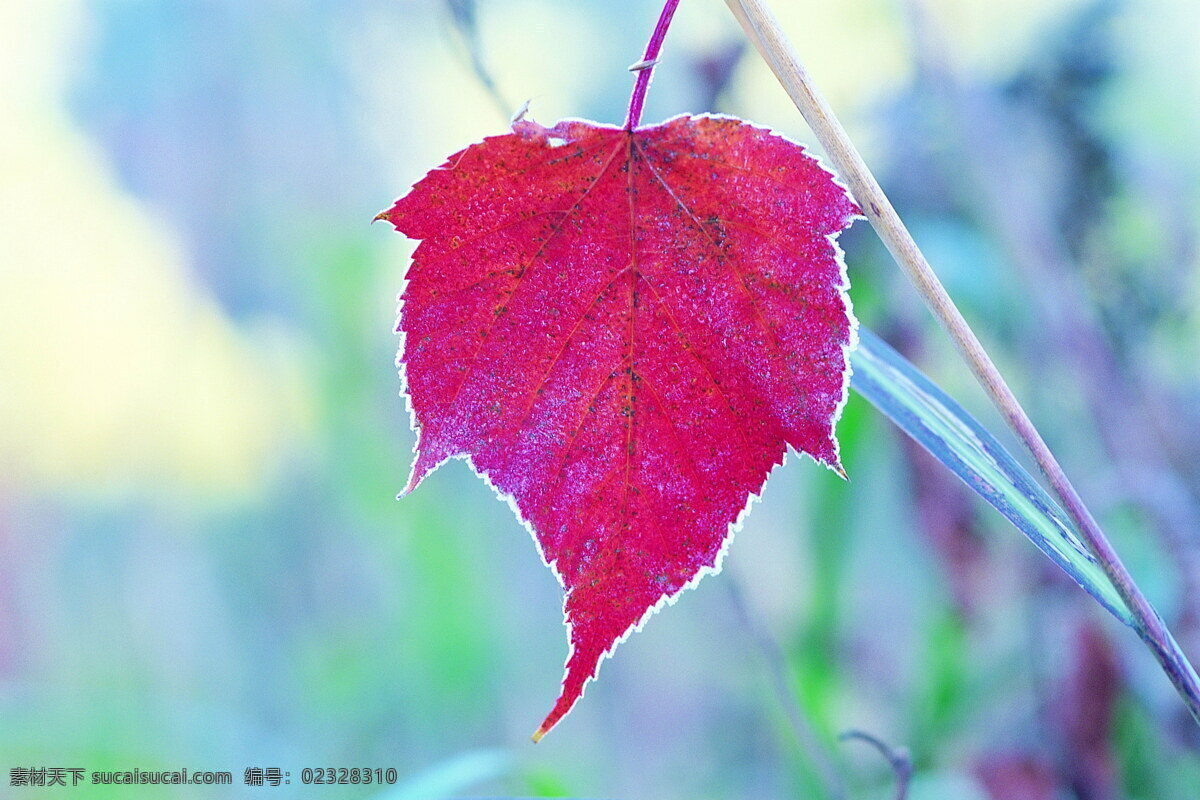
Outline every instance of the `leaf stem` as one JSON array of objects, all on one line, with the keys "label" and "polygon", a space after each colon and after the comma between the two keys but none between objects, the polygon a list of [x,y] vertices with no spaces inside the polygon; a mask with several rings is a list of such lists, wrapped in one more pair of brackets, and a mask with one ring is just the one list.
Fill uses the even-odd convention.
[{"label": "leaf stem", "polygon": [[954,343],[958,351],[1012,430],[1028,449],[1093,554],[1131,612],[1137,630],[1184,701],[1193,718],[1200,724],[1200,680],[1163,622],[1136,584],[1055,458],[932,269],[830,107],[818,90],[777,20],[763,0],[725,0],[729,7],[800,111],[886,247]]},{"label": "leaf stem", "polygon": [[664,39],[680,0],[667,0],[661,13],[657,24],[648,43],[642,60],[633,66],[637,74],[624,127],[626,131],[631,131],[640,124],[645,99]]}]

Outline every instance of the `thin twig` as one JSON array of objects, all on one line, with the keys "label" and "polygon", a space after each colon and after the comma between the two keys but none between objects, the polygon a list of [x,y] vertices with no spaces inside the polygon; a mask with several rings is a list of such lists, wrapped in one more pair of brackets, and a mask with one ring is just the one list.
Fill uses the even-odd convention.
[{"label": "thin twig", "polygon": [[867,743],[875,748],[889,763],[896,776],[896,791],[894,795],[894,800],[903,800],[907,798],[909,786],[913,772],[913,766],[910,754],[906,748],[893,748],[872,734],[859,730],[849,730],[839,735],[839,740],[844,741],[859,740]]},{"label": "thin twig", "polygon": [[1051,452],[928,263],[830,107],[817,89],[776,19],[763,0],[725,0],[729,7],[800,111],[886,247],[954,343],[958,351],[1005,420],[1031,454],[1077,527],[1079,533],[1132,613],[1140,637],[1148,645],[1196,720],[1200,725],[1200,680],[1155,610],[1141,592]]},{"label": "thin twig", "polygon": [[847,791],[844,780],[804,711],[797,702],[789,681],[789,672],[784,654],[776,640],[750,612],[736,580],[732,579],[725,582],[732,604],[742,624],[753,640],[769,671],[773,690],[795,736],[826,792],[834,800],[847,800]]}]

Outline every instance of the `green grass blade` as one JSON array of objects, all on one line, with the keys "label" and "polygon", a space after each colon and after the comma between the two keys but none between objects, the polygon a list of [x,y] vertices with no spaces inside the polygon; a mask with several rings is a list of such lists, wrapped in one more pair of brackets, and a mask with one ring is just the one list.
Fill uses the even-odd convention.
[{"label": "green grass blade", "polygon": [[1099,565],[1079,540],[1064,511],[981,424],[884,341],[865,328],[860,328],[860,345],[852,356],[852,387],[954,473],[1013,524],[1043,552],[1118,619],[1133,628],[1132,615]]}]

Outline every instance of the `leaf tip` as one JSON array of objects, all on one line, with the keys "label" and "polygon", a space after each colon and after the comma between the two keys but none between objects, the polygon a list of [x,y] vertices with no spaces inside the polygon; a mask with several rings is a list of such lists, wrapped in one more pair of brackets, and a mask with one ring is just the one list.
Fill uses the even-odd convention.
[{"label": "leaf tip", "polygon": [[407,484],[397,495],[398,500],[408,496],[423,482],[424,478],[441,464],[446,458],[437,459],[428,457],[424,450],[418,453]]},{"label": "leaf tip", "polygon": [[549,729],[544,723],[532,734],[531,738],[532,742],[536,744],[540,742]]},{"label": "leaf tip", "polygon": [[828,465],[829,469],[832,471],[845,481],[850,482],[850,478],[839,460]]},{"label": "leaf tip", "polygon": [[411,494],[420,483],[420,479],[414,475],[401,491],[397,493],[396,498],[397,500],[401,500]]}]

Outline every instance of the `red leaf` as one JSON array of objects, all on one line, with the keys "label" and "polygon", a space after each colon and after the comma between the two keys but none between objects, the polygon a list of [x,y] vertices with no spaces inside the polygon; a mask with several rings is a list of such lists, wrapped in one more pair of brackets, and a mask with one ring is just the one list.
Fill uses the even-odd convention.
[{"label": "red leaf", "polygon": [[457,153],[381,216],[419,244],[409,271],[398,329],[404,336],[400,357],[419,441],[408,492],[447,458],[464,457],[515,508],[567,592],[564,607],[571,647],[561,696],[535,737],[550,729],[575,703],[603,657],[658,606],[719,565],[729,533],[790,446],[841,472],[833,429],[846,395],[849,350],[855,337],[842,260],[834,240],[858,212],[842,186],[797,144],[738,120],[700,115],[630,130],[568,119],[548,129],[529,121]]}]

